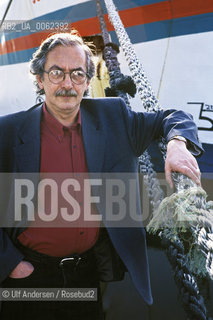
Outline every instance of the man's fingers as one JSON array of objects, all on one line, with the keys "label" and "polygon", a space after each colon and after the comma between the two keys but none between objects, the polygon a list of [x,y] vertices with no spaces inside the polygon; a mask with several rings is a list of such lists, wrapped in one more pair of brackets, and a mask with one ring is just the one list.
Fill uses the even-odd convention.
[{"label": "man's fingers", "polygon": [[172,171],[174,172],[178,172],[185,175],[191,179],[198,185],[200,186],[201,185],[200,176],[200,170],[198,169],[186,166],[182,166],[176,169],[171,171],[170,169],[165,168],[165,173],[166,179],[169,184],[171,188],[173,188]]},{"label": "man's fingers", "polygon": [[172,173],[173,172],[169,169],[165,167],[165,174],[166,180],[169,184],[172,189],[174,185],[173,186]]},{"label": "man's fingers", "polygon": [[178,172],[185,175],[191,179],[198,185],[200,186],[201,185],[201,181],[200,180],[201,174],[199,168],[190,163],[187,164],[183,165],[184,164],[178,165],[172,168],[166,165],[165,168],[165,173],[166,179],[169,184],[172,189],[173,187],[172,171],[173,172]]},{"label": "man's fingers", "polygon": [[23,278],[27,277],[34,271],[34,267],[30,262],[22,260],[15,268],[10,274],[9,276],[10,278],[14,278],[18,279],[19,278]]},{"label": "man's fingers", "polygon": [[200,178],[201,176],[198,164],[195,158],[186,148],[185,144],[183,142],[177,141],[173,141],[173,140],[168,144],[167,149],[167,155],[165,164],[165,168],[166,178],[170,185],[171,185],[171,181],[172,177],[171,172],[177,172],[183,174],[187,176],[194,181],[197,185],[201,185]]},{"label": "man's fingers", "polygon": [[200,178],[200,170],[193,167],[185,166],[184,165],[181,169],[181,173],[185,174],[187,176],[193,180],[197,185],[201,185]]},{"label": "man's fingers", "polygon": [[196,158],[193,158],[189,160],[191,161],[184,161],[184,163],[179,166],[176,171],[180,172],[184,174],[193,180],[196,184],[200,185],[200,181],[201,175],[197,162],[195,159]]}]

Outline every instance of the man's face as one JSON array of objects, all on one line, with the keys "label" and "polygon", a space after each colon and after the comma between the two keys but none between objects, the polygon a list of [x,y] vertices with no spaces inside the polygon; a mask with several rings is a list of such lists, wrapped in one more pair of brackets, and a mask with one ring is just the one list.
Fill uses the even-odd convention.
[{"label": "man's face", "polygon": [[[43,79],[37,76],[37,80],[40,88],[44,89],[46,98],[45,101],[48,108],[51,113],[56,117],[61,116],[67,117],[70,115],[74,115],[78,112],[82,98],[89,85],[88,79],[82,84],[78,85],[72,82],[70,78],[69,74],[66,74],[64,80],[58,84],[55,84],[50,81],[47,73],[43,73]],[[86,64],[86,57],[85,53],[82,48],[78,46],[74,46],[66,47],[59,45],[47,54],[46,62],[44,68],[47,72],[53,69],[55,70],[59,69],[65,71],[63,72],[68,72],[74,69],[81,69],[87,73]],[[66,92],[67,90],[71,90],[74,92],[73,96],[66,95],[61,97],[60,92]]]}]

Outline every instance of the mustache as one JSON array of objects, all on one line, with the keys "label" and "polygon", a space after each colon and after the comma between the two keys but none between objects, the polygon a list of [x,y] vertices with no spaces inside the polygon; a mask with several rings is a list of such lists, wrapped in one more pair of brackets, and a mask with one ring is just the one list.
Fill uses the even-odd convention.
[{"label": "mustache", "polygon": [[65,96],[73,97],[77,97],[77,93],[76,91],[72,89],[68,90],[64,89],[60,89],[56,91],[55,95],[56,97],[60,96],[64,97]]}]

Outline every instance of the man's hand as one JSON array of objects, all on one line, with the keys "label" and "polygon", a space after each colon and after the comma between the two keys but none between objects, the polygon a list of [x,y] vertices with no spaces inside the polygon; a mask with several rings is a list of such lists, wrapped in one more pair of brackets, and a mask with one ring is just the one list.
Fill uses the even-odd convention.
[{"label": "man's hand", "polygon": [[169,141],[168,145],[167,146],[167,155],[165,163],[165,174],[167,182],[170,184],[171,188],[173,187],[172,174],[172,172],[178,172],[183,174],[187,176],[193,180],[197,185],[201,185],[200,178],[201,174],[196,160],[193,155],[189,152],[186,146],[185,142],[173,139],[174,140]]},{"label": "man's hand", "polygon": [[29,276],[34,270],[34,269],[33,265],[29,262],[25,261],[21,261],[11,273],[10,273],[9,277],[12,278],[24,278]]}]

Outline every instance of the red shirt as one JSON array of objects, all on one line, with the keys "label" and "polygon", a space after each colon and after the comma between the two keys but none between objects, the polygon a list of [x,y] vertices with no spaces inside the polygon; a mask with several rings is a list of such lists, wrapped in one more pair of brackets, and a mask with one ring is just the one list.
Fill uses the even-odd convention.
[{"label": "red shirt", "polygon": [[[48,112],[44,103],[41,125],[41,150],[40,173],[40,179],[50,177],[55,177],[58,185],[58,190],[60,190],[60,186],[64,179],[73,176],[69,173],[85,173],[86,176],[88,171],[82,137],[81,128],[81,114],[79,110],[77,121],[70,127],[65,127]],[[65,256],[74,253],[81,253],[86,251],[94,245],[98,237],[99,223],[93,223],[93,227],[88,227],[88,222],[84,221],[83,216],[83,210],[81,210],[80,218],[71,228],[65,227],[61,227],[64,222],[60,215],[57,216],[59,227],[35,227],[36,222],[19,235],[18,240],[24,245],[36,251],[47,254],[51,256]],[[75,192],[72,195],[83,209],[83,179],[80,174],[79,182],[81,186],[81,192]],[[67,203],[59,192],[58,195],[59,207],[67,207]],[[46,211],[51,210],[47,202]],[[48,197],[46,193],[45,204]],[[94,206],[91,211],[95,213]]]}]

